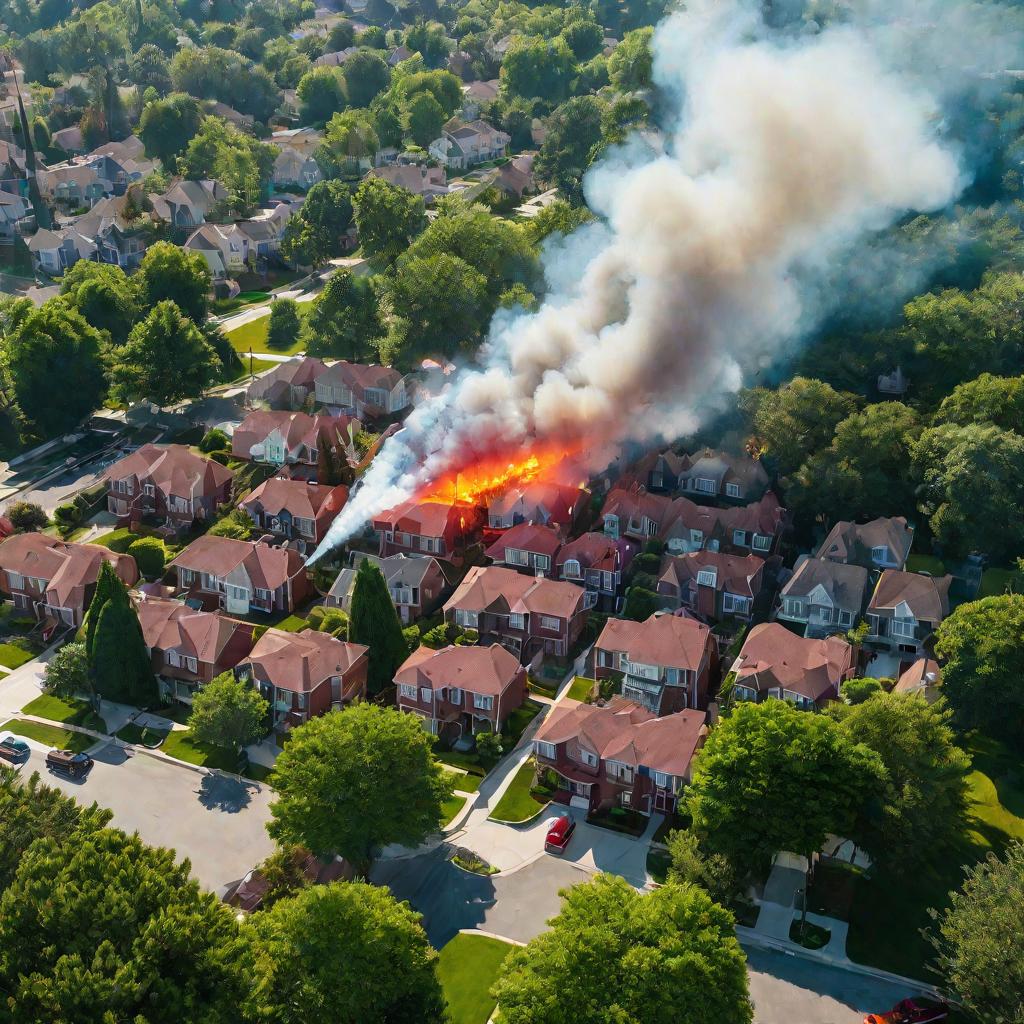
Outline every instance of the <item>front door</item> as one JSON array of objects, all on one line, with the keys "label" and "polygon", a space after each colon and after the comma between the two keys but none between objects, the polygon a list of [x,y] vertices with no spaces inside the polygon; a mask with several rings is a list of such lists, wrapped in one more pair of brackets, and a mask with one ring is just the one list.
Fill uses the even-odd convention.
[{"label": "front door", "polygon": [[676,797],[667,790],[659,789],[655,793],[655,797],[654,806],[655,810],[668,814],[673,813],[676,805]]}]

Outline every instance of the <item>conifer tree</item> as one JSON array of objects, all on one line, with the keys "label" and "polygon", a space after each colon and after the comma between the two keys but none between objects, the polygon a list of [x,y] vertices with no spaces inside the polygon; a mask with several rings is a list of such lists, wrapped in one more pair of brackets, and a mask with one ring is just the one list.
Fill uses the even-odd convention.
[{"label": "conifer tree", "polygon": [[366,645],[369,649],[368,691],[371,696],[392,684],[396,671],[407,655],[407,649],[398,615],[393,604],[384,578],[378,567],[365,558],[359,565],[353,590],[349,636],[350,642]]},{"label": "conifer tree", "polygon": [[107,597],[97,610],[95,597],[90,609],[90,619],[96,618],[92,628],[91,647],[87,645],[90,668],[96,692],[105,699],[145,707],[156,704],[158,693],[150,656],[147,652],[137,614],[131,603],[123,583],[112,570],[103,586]]}]

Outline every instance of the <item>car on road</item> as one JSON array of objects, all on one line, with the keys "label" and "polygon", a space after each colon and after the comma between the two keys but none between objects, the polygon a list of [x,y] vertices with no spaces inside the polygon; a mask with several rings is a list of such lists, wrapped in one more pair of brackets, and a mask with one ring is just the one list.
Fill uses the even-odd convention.
[{"label": "car on road", "polygon": [[867,1014],[864,1019],[864,1024],[937,1024],[948,1020],[950,1009],[948,1005],[940,1000],[924,996],[916,996],[901,1000],[888,1012]]},{"label": "car on road", "polygon": [[552,853],[561,854],[566,848],[575,830],[576,824],[568,815],[562,815],[550,822],[545,841],[545,850]]},{"label": "car on road", "polygon": [[93,759],[87,754],[68,750],[54,749],[47,754],[46,760],[47,768],[53,771],[57,771],[67,774],[72,777],[78,777],[87,774],[94,764]]},{"label": "car on road", "polygon": [[11,733],[2,733],[0,737],[0,757],[13,762],[29,757],[30,751],[29,745],[21,738]]}]

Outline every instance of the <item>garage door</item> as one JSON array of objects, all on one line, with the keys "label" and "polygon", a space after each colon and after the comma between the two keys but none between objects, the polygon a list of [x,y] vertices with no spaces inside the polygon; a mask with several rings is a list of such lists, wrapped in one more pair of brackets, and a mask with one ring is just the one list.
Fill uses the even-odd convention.
[{"label": "garage door", "polygon": [[573,796],[570,800],[570,807],[584,810],[585,811],[589,811],[589,798],[584,796]]}]

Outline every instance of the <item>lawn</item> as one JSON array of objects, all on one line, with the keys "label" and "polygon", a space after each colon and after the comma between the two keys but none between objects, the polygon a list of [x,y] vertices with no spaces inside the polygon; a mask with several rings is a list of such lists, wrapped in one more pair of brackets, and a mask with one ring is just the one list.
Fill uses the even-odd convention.
[{"label": "lawn", "polygon": [[443,828],[447,826],[463,808],[466,802],[467,798],[459,795],[453,795],[443,802],[442,807],[442,815],[439,827]]},{"label": "lawn", "polygon": [[115,735],[124,742],[154,748],[162,743],[168,735],[168,731],[144,728],[134,723],[129,723],[120,729]]},{"label": "lawn", "polygon": [[957,850],[930,867],[916,871],[911,877],[856,878],[850,910],[851,929],[847,949],[851,959],[913,977],[927,978],[926,965],[932,958],[932,950],[920,931],[932,926],[928,908],[944,909],[948,904],[948,894],[961,886],[965,865],[972,865],[985,857],[989,851],[1001,852],[1010,841],[1024,838],[1024,775],[1018,758],[997,742],[973,735],[966,746],[973,759],[973,770],[968,778],[969,794],[968,818]]},{"label": "lawn", "polygon": [[281,364],[276,361],[253,358],[251,367],[247,352],[242,358],[242,362],[245,368],[242,373],[238,375],[232,383],[248,381],[251,375],[259,375],[265,371],[275,368]]},{"label": "lawn", "polygon": [[924,572],[937,577],[945,575],[946,571],[944,563],[937,557],[924,554],[912,554],[907,558],[906,567],[907,572]]},{"label": "lawn", "polygon": [[40,652],[29,640],[16,639],[12,642],[6,642],[0,643],[0,664],[13,670],[33,659]]},{"label": "lawn", "polygon": [[984,571],[977,596],[978,599],[993,596],[1001,596],[1008,592],[1021,593],[1023,581],[1020,573],[1013,569],[997,568],[989,568]]},{"label": "lawn", "polygon": [[84,751],[98,742],[94,737],[44,724],[17,719],[13,719],[0,726],[0,730],[9,731],[57,749],[69,749],[76,752]]},{"label": "lawn", "polygon": [[104,547],[119,553],[125,553],[130,545],[142,535],[127,528],[119,528],[94,539],[90,543]]},{"label": "lawn", "polygon": [[50,694],[42,694],[34,699],[21,709],[23,713],[65,724],[70,724],[104,733],[108,732],[105,720],[94,713],[88,702],[58,697]]},{"label": "lawn", "polygon": [[510,951],[515,948],[512,944],[488,936],[460,933],[451,939],[440,952],[437,971],[448,1006],[452,1024],[486,1024],[495,1008],[495,1001],[488,992],[499,974],[503,961]]},{"label": "lawn", "polygon": [[567,696],[571,699],[584,702],[591,693],[594,686],[594,680],[586,677],[576,676],[570,687]]},{"label": "lawn", "polygon": [[523,733],[536,716],[541,710],[543,706],[528,699],[524,704],[511,713],[503,730],[503,735],[505,739],[504,748],[506,752],[511,751],[519,741]]},{"label": "lawn", "polygon": [[509,823],[520,823],[532,818],[542,810],[546,803],[540,803],[529,793],[534,781],[535,769],[532,759],[528,759],[517,772],[512,782],[489,816],[491,820]]},{"label": "lawn", "polygon": [[452,772],[455,789],[460,792],[465,793],[475,793],[483,780],[482,776],[460,771],[461,772]]},{"label": "lawn", "polygon": [[[240,355],[246,355],[250,350],[255,354],[293,355],[301,352],[303,348],[301,340],[297,337],[291,346],[283,348],[271,348],[267,343],[267,338],[269,323],[269,313],[232,329],[225,330],[225,336]],[[309,302],[298,305],[300,316],[304,316],[310,306]]]},{"label": "lawn", "polygon": [[180,760],[196,765],[233,772],[238,769],[238,758],[233,751],[194,740],[189,730],[176,730],[169,734],[162,747],[163,752]]},{"label": "lawn", "polygon": [[293,613],[289,615],[276,624],[274,628],[288,632],[298,632],[306,628],[308,624],[305,617]]}]

